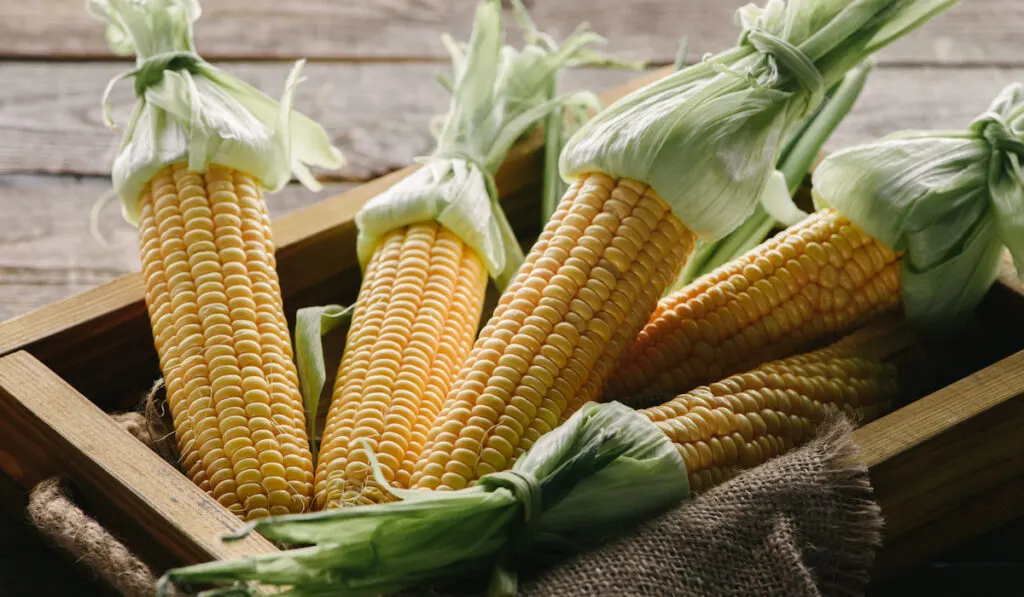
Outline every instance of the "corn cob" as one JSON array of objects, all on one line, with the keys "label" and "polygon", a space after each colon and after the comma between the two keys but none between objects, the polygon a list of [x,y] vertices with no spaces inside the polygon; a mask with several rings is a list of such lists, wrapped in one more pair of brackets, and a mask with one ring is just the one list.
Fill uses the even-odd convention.
[{"label": "corn cob", "polygon": [[269,219],[258,184],[249,175],[212,165],[205,175],[189,171],[185,164],[174,164],[155,176],[141,196],[139,229],[147,305],[184,468],[192,480],[235,513],[253,518],[307,510],[312,488],[312,459],[305,433],[305,420],[276,271]]},{"label": "corn cob", "polygon": [[758,465],[811,439],[817,426],[830,410],[838,410],[860,422],[868,422],[886,413],[899,388],[897,367],[888,358],[904,347],[907,336],[888,332],[873,341],[886,348],[885,356],[876,353],[858,332],[820,350],[764,364],[746,373],[733,375],[721,381],[694,389],[663,404],[640,411],[672,440],[686,464],[691,490],[698,493],[729,479],[744,469]]},{"label": "corn cob", "polygon": [[280,102],[204,61],[195,51],[191,31],[201,12],[197,0],[89,0],[89,10],[107,23],[107,39],[115,53],[136,55],[136,67],[112,81],[133,77],[137,102],[112,168],[112,179],[127,220],[138,225],[147,306],[183,466],[190,478],[236,515],[250,519],[308,511],[312,497],[313,461],[308,443],[303,406],[277,274],[270,223],[262,192],[282,188],[296,174],[309,188],[319,188],[306,165],[339,168],[344,161],[320,126],[290,109],[301,69],[301,61],[291,70]]},{"label": "corn cob", "polygon": [[484,328],[429,434],[426,448],[410,481],[415,488],[459,489],[483,475],[505,469],[539,437],[559,424],[567,413],[598,396],[605,378],[647,317],[693,247],[695,237],[671,212],[669,207],[647,184],[593,173],[573,183]]},{"label": "corn cob", "polygon": [[378,440],[374,451],[387,479],[407,487],[415,461],[406,457],[408,453],[418,454],[424,447],[428,427],[437,415],[454,376],[472,346],[481,313],[488,275],[478,254],[453,233],[434,221],[396,229],[379,244],[365,272],[323,435],[316,480],[317,507],[366,504],[389,500],[387,494],[367,479],[368,456],[364,447],[351,441],[361,437]]},{"label": "corn cob", "polygon": [[881,313],[897,309],[900,303],[900,263],[898,255],[860,230],[834,210],[826,209],[813,215],[738,258],[663,299],[608,381],[605,397],[638,406],[634,398],[646,394],[680,392],[773,359],[812,347],[850,330]]},{"label": "corn cob", "polygon": [[567,61],[584,62],[605,58],[585,46],[599,38],[582,27],[561,48],[534,27],[520,2],[513,0],[513,9],[531,45],[521,52],[502,45],[501,2],[484,0],[478,5],[472,38],[466,49],[456,49],[452,104],[439,135],[437,150],[416,174],[367,205],[358,217],[361,256],[367,255],[363,284],[336,382],[321,444],[315,483],[315,501],[318,508],[374,503],[391,499],[369,474],[369,450],[376,454],[384,480],[391,485],[409,487],[417,460],[427,443],[430,425],[438,415],[458,371],[469,354],[480,320],[488,274],[493,275],[500,290],[524,258],[498,205],[493,177],[509,148],[507,144],[521,136],[529,125],[566,104],[589,96],[550,97],[558,71]]}]

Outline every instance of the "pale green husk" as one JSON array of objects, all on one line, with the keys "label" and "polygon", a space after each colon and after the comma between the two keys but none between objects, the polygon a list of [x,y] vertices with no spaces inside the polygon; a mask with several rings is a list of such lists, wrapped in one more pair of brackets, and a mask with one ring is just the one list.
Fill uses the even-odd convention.
[{"label": "pale green husk", "polygon": [[[685,466],[675,447],[655,425],[634,410],[615,402],[604,404],[588,403],[565,423],[543,437],[508,471],[482,477],[476,486],[458,491],[395,490],[400,502],[265,519],[249,525],[241,536],[257,531],[271,540],[301,547],[272,555],[203,564],[169,571],[160,584],[165,591],[172,584],[253,582],[292,587],[283,594],[296,597],[317,595],[362,596],[389,594],[406,588],[447,581],[464,581],[491,573],[491,595],[514,595],[518,567],[541,565],[606,540],[690,496]],[[240,595],[251,594],[247,584],[224,588]]]},{"label": "pale green husk", "polygon": [[743,32],[738,46],[670,75],[627,96],[592,118],[569,143],[562,155],[561,174],[568,179],[595,171],[649,183],[687,227],[707,242],[719,239],[740,225],[751,214],[776,164],[781,145],[788,130],[819,104],[826,90],[868,56],[958,1],[954,0],[793,0],[788,3],[772,0],[762,9],[749,4],[737,12]]},{"label": "pale green husk", "polygon": [[1024,274],[1024,175],[1020,166],[1024,158],[1024,86],[1018,83],[1005,88],[985,112],[964,131],[910,131],[893,134],[878,141],[834,153],[821,163],[813,175],[814,196],[819,206],[833,207],[877,240],[896,251],[903,251],[902,267],[903,303],[908,319],[935,332],[951,331],[975,308],[997,276],[1001,254],[1006,246],[1012,255],[1018,274]]},{"label": "pale green husk", "polygon": [[751,215],[737,228],[723,238],[713,242],[698,240],[694,250],[674,284],[668,289],[667,294],[681,289],[696,279],[741,256],[761,243],[777,225],[792,226],[808,215],[797,207],[792,198],[805,179],[811,166],[818,157],[824,144],[849,112],[862,91],[874,63],[869,60],[846,74],[818,110],[804,119],[792,132],[781,153],[776,171],[772,173],[759,201]]},{"label": "pale green husk", "polygon": [[[473,32],[467,48],[445,36],[444,42],[451,55],[454,73],[451,105],[439,128],[437,147],[416,172],[368,202],[355,217],[359,231],[357,248],[360,261],[365,267],[383,235],[399,227],[423,221],[438,221],[477,251],[500,288],[504,287],[523,259],[522,252],[500,206],[494,176],[512,145],[552,111],[568,105],[594,106],[598,100],[588,91],[551,98],[550,90],[560,71],[566,67],[606,62],[608,58],[587,48],[605,40],[585,27],[578,28],[559,48],[548,38],[528,29],[526,43],[521,51],[505,45],[500,0],[482,0],[477,7]],[[526,14],[517,1],[517,11]]]},{"label": "pale green husk", "polygon": [[197,55],[193,41],[193,25],[201,13],[197,0],[88,0],[89,11],[108,23],[107,40],[113,52],[123,55],[135,54],[137,67],[113,80],[110,86],[125,78],[133,78],[138,100],[111,170],[114,186],[122,201],[125,219],[138,223],[140,193],[153,176],[169,164],[186,161],[190,169],[202,173],[210,163],[232,168],[255,176],[266,190],[277,191],[295,175],[307,188],[320,188],[307,166],[337,169],[343,165],[342,157],[320,125],[290,109],[303,61],[298,62],[289,75],[280,103],[250,85],[210,65]]},{"label": "pale green husk", "polygon": [[294,337],[296,362],[307,425],[307,430],[313,449],[313,455],[318,453],[315,429],[316,416],[318,412],[320,398],[326,379],[326,370],[321,338],[351,320],[354,306],[327,305],[303,308],[297,311]]}]

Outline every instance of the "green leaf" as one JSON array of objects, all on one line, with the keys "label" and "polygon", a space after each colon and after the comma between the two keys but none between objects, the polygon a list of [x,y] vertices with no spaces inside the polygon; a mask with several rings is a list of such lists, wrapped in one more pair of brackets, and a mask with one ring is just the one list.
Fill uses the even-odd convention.
[{"label": "green leaf", "polygon": [[[789,227],[799,222],[809,215],[797,207],[793,201],[785,176],[781,171],[777,170],[772,173],[759,201],[761,207],[770,219]],[[760,239],[755,242],[761,243]]]},{"label": "green leaf", "polygon": [[674,284],[667,289],[667,293],[675,292],[698,278],[741,256],[759,245],[779,223],[791,226],[807,215],[795,205],[791,197],[799,188],[827,140],[849,112],[862,91],[873,64],[866,61],[847,74],[818,109],[793,128],[779,158],[778,169],[771,177],[751,215],[737,228],[721,240],[710,242],[698,240],[696,247]]},{"label": "green leaf", "polygon": [[320,398],[326,379],[326,372],[322,341],[323,337],[335,329],[349,322],[355,306],[344,307],[337,305],[328,305],[303,308],[297,311],[295,330],[295,354],[309,437],[313,439]]}]

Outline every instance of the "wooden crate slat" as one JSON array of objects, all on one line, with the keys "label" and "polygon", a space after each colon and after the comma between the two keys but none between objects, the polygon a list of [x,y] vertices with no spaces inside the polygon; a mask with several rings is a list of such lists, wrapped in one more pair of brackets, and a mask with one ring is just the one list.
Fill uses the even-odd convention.
[{"label": "wooden crate slat", "polygon": [[[889,414],[855,431],[854,438],[861,450],[861,457],[868,464],[875,493],[886,519],[885,536],[889,539],[903,536],[935,520],[976,494],[1024,475],[1024,434],[1020,434],[1020,421],[1024,420],[1024,350]],[[940,544],[943,537],[935,535],[934,542]]]},{"label": "wooden crate slat", "polygon": [[993,487],[950,506],[944,513],[925,524],[897,538],[886,539],[872,572],[872,583],[879,584],[891,580],[901,572],[922,564],[939,555],[951,547],[1024,517],[1024,476],[1018,475],[1007,482]]},{"label": "wooden crate slat", "polygon": [[181,564],[270,553],[277,549],[261,536],[253,536],[237,542],[225,543],[218,538],[245,526],[242,521],[122,428],[112,419],[29,354],[19,352],[0,359],[0,446],[5,454],[0,467],[26,487],[31,487],[40,479],[55,473],[69,477],[88,498],[111,505],[128,522],[152,541],[158,542]]}]

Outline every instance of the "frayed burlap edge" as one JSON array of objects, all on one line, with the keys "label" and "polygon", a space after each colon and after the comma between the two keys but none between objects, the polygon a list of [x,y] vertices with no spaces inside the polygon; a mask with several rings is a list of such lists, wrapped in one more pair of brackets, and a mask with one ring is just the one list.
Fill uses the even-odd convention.
[{"label": "frayed burlap edge", "polygon": [[877,549],[882,545],[884,518],[880,507],[875,500],[867,466],[860,457],[860,449],[854,441],[852,433],[855,425],[847,418],[836,412],[830,414],[819,428],[818,435],[813,442],[822,446],[824,468],[830,471],[835,483],[830,484],[830,491],[838,496],[836,501],[854,522],[847,528],[840,545],[831,548],[843,547],[843,565],[832,577],[816,579],[822,595],[834,595],[840,597],[860,597],[869,581]]}]

